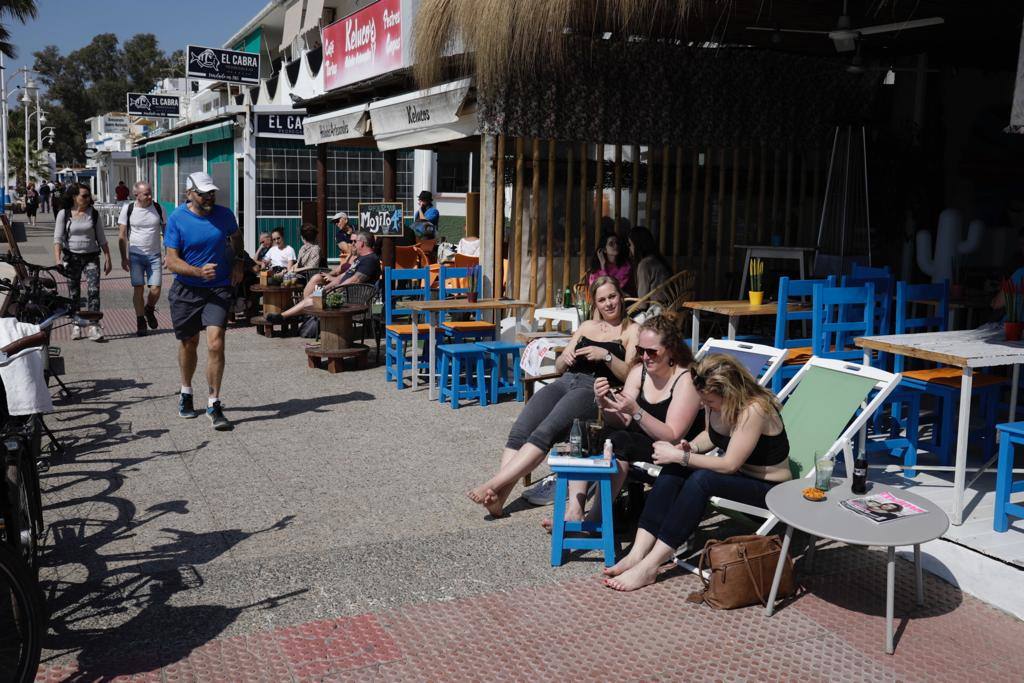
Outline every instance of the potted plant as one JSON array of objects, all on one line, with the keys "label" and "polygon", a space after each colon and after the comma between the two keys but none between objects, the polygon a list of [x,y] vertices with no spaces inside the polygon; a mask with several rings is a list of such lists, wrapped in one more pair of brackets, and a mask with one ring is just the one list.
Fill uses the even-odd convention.
[{"label": "potted plant", "polygon": [[1017,287],[1011,279],[1004,279],[1001,288],[1004,298],[1005,312],[1004,329],[1006,341],[1020,341],[1024,330],[1024,325],[1021,321],[1020,299],[1021,295],[1021,289]]},{"label": "potted plant", "polygon": [[342,307],[345,303],[345,296],[343,291],[339,290],[335,290],[323,295],[323,305],[325,310],[338,309]]},{"label": "potted plant", "polygon": [[478,285],[480,274],[478,265],[469,268],[467,275],[467,301],[474,304],[478,299]]},{"label": "potted plant", "polygon": [[764,295],[763,284],[764,265],[762,259],[751,259],[749,266],[750,288],[748,292],[749,301],[752,306],[758,306],[762,304]]},{"label": "potted plant", "polygon": [[589,290],[581,288],[574,291],[573,298],[573,304],[577,310],[581,322],[591,319],[592,309],[592,305],[589,299]]}]

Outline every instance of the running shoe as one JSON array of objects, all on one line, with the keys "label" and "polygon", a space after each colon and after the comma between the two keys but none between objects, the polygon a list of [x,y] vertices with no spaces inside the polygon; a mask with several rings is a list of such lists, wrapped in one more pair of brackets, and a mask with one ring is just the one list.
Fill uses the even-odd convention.
[{"label": "running shoe", "polygon": [[198,413],[194,408],[192,394],[181,394],[179,400],[178,411],[179,417],[190,419],[197,417]]},{"label": "running shoe", "polygon": [[157,329],[158,325],[158,321],[155,314],[155,307],[147,305],[144,310],[145,310],[145,319],[150,329]]},{"label": "running shoe", "polygon": [[278,313],[268,313],[265,317],[266,322],[270,324],[277,325],[282,325],[285,323],[285,319],[282,314]]},{"label": "running shoe", "polygon": [[72,325],[71,338],[73,340],[79,340],[83,338],[83,328],[78,325]]},{"label": "running shoe", "polygon": [[222,405],[220,401],[216,401],[212,406],[208,407],[206,413],[216,431],[227,431],[232,429],[232,423],[223,415]]},{"label": "running shoe", "polygon": [[550,474],[535,485],[525,491],[522,495],[529,503],[539,506],[552,505],[554,499],[556,483],[556,474]]},{"label": "running shoe", "polygon": [[104,341],[104,337],[103,333],[102,328],[99,324],[94,324],[89,327],[88,335],[89,339],[97,342]]},{"label": "running shoe", "polygon": [[141,337],[146,336],[147,332],[146,318],[143,316],[137,316],[137,329],[136,336]]}]

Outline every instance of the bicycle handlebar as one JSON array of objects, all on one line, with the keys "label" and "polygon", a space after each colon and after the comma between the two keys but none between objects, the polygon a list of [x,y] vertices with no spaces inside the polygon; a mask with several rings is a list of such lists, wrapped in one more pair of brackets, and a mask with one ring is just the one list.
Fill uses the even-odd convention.
[{"label": "bicycle handlebar", "polygon": [[13,360],[11,357],[28,348],[42,346],[48,341],[49,335],[49,329],[43,329],[36,333],[22,337],[0,348],[0,366],[6,365],[9,360]]}]

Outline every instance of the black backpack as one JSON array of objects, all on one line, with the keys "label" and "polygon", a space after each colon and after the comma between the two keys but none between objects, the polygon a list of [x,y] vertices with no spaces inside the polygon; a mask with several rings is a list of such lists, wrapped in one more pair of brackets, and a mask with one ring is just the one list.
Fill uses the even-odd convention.
[{"label": "black backpack", "polygon": [[[130,223],[131,214],[136,202],[132,201],[128,205],[125,223],[126,229],[125,239],[130,240],[131,221]],[[164,223],[164,218],[162,206],[155,200],[152,205],[158,214],[162,227]]]}]

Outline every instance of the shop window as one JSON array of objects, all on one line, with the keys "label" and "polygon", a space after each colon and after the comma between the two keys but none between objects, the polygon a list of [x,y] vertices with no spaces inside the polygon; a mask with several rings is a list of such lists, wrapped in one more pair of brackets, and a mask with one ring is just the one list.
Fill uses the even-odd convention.
[{"label": "shop window", "polygon": [[470,181],[469,171],[471,160],[471,154],[463,152],[437,152],[437,191],[441,193],[465,193],[470,191],[469,185]]}]

